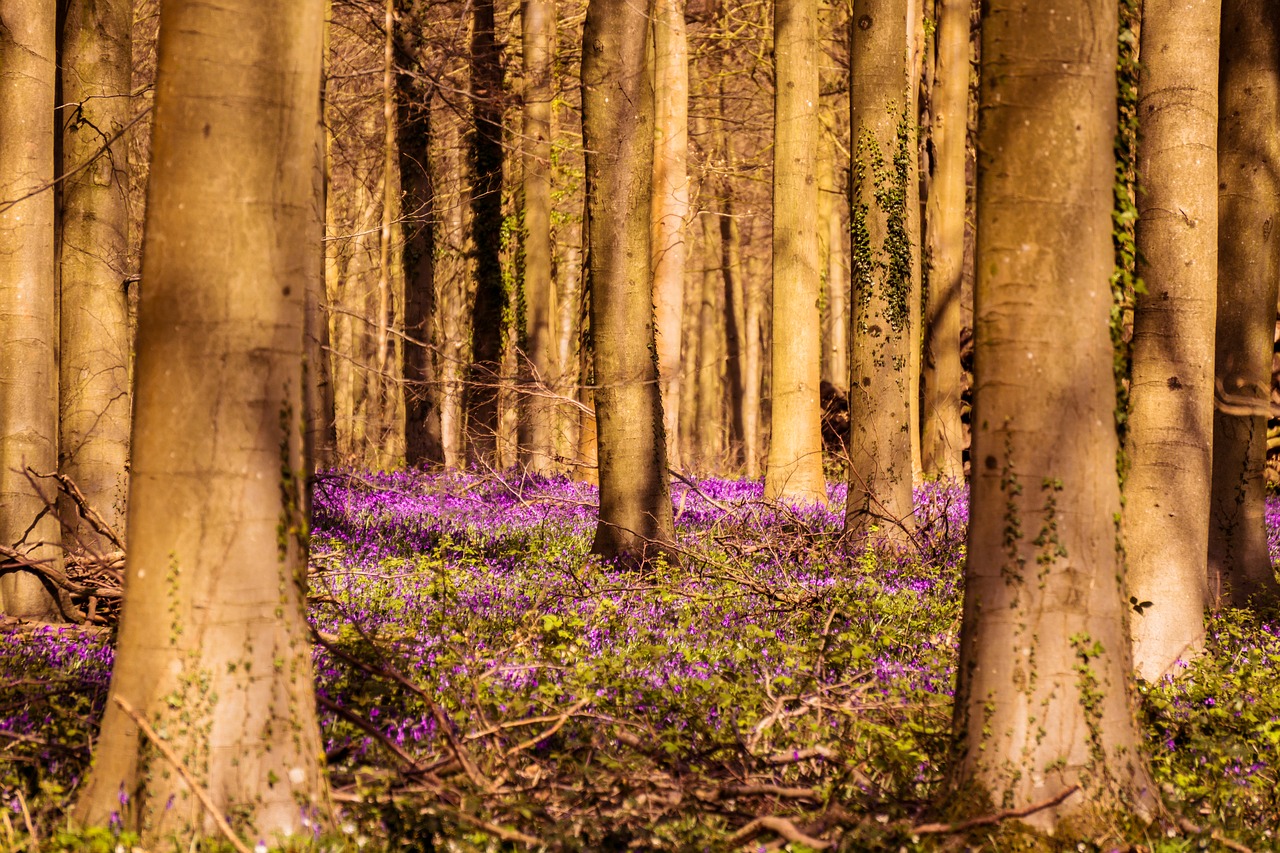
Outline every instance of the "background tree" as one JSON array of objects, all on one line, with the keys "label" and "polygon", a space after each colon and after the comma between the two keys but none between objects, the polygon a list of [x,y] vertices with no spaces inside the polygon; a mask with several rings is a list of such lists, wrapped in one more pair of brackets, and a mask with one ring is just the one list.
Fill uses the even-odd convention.
[{"label": "background tree", "polygon": [[765,497],[825,504],[827,495],[823,471],[820,400],[822,334],[819,308],[820,278],[819,274],[817,148],[820,135],[817,18],[817,0],[779,0],[775,5],[775,100],[773,216],[773,324],[771,414],[771,435],[765,481]]},{"label": "background tree", "polygon": [[1153,682],[1180,657],[1202,646],[1208,593],[1206,561],[1212,472],[1214,323],[1217,279],[1217,141],[1218,38],[1222,0],[1203,0],[1193,3],[1146,0],[1143,11],[1138,109],[1141,133],[1138,155],[1137,273],[1147,286],[1135,303],[1126,447],[1129,468],[1125,482],[1125,533],[1129,593],[1139,602],[1151,602],[1129,617],[1135,667],[1140,675]]},{"label": "background tree", "polygon": [[[165,0],[139,330],[126,604],[120,631],[108,710],[78,811],[81,822],[105,825],[128,794],[125,824],[152,846],[214,834],[213,820],[182,777],[189,775],[211,797],[215,810],[238,815],[254,839],[297,833],[324,812],[326,798],[311,673],[311,642],[302,610],[307,556],[303,493],[309,472],[302,450],[304,299],[315,246],[311,218],[322,30],[321,0],[240,0],[215,6],[189,0]],[[163,730],[163,746],[186,770],[175,773],[153,737]]]},{"label": "background tree", "polygon": [[1216,324],[1212,494],[1210,508],[1208,563],[1210,593],[1218,602],[1242,606],[1257,597],[1275,602],[1280,596],[1268,552],[1265,522],[1265,463],[1278,280],[1280,276],[1280,239],[1271,240],[1280,199],[1280,141],[1275,130],[1280,124],[1280,8],[1263,0],[1222,0],[1218,140],[1219,219],[1217,317]]},{"label": "background tree", "polygon": [[958,753],[953,782],[980,797],[974,808],[1027,806],[1079,785],[1079,793],[1024,819],[1050,829],[1069,816],[1119,812],[1150,818],[1159,802],[1143,758],[1129,696],[1130,660],[1116,519],[1119,511],[1108,277],[1112,269],[1111,220],[1116,91],[1116,35],[1117,6],[1114,0],[1046,0],[1038,5],[991,0],[983,28],[977,204],[977,272],[973,480],[955,716]]},{"label": "background tree", "polygon": [[852,146],[852,295],[850,407],[850,465],[846,528],[852,532],[865,532],[875,525],[894,538],[911,526],[913,470],[912,457],[914,362],[912,351],[918,344],[919,252],[913,209],[918,207],[914,55],[920,12],[912,0],[856,0],[853,9],[850,56],[850,99]]},{"label": "background tree", "polygon": [[591,291],[590,322],[594,360],[594,394],[597,425],[600,496],[600,515],[592,551],[638,564],[665,550],[674,540],[674,524],[667,470],[661,399],[657,383],[651,281],[651,194],[654,114],[653,91],[646,56],[650,10],[627,0],[590,0],[585,23],[582,57],[583,127],[586,159]]},{"label": "background tree", "polygon": [[[31,560],[60,561],[58,520],[45,512],[46,503],[24,473],[27,466],[44,475],[57,469],[58,424],[57,326],[54,274],[54,96],[56,76],[55,3],[51,0],[0,0],[0,317],[0,544]],[[13,617],[52,618],[58,611],[51,592],[36,573],[7,569],[0,574],[0,611]]]}]

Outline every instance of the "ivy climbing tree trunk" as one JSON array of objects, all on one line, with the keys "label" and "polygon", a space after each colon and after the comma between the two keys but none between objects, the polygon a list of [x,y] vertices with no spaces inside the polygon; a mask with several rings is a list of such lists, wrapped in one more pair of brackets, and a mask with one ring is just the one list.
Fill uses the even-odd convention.
[{"label": "ivy climbing tree trunk", "polygon": [[913,208],[919,208],[915,103],[914,49],[920,14],[916,0],[855,0],[852,19],[850,74],[851,137],[853,150],[851,268],[852,290],[850,409],[850,465],[846,528],[850,533],[865,533],[874,528],[892,540],[904,541],[912,525],[913,446],[913,348],[918,346],[919,254],[918,241],[912,238]]},{"label": "ivy climbing tree trunk", "polygon": [[1265,523],[1265,461],[1278,281],[1280,277],[1280,235],[1272,241],[1280,196],[1280,9],[1266,0],[1222,0],[1218,141],[1219,223],[1216,336],[1212,490],[1208,552],[1209,589],[1216,602],[1242,606],[1257,598],[1274,603],[1280,596],[1268,551]]},{"label": "ivy climbing tree trunk", "polygon": [[250,842],[309,832],[304,821],[324,823],[327,796],[312,680],[310,636],[304,616],[307,547],[303,492],[310,472],[302,451],[304,304],[308,276],[319,273],[312,206],[322,30],[321,0],[164,0],[140,314],[125,604],[106,714],[77,813],[81,824],[105,825],[114,813],[152,849],[193,846],[195,839],[216,834],[213,818],[152,739],[156,733],[222,815],[233,815]]},{"label": "ivy climbing tree trunk", "polygon": [[653,92],[646,56],[650,8],[627,0],[589,0],[583,37],[582,82],[584,146],[586,152],[591,328],[601,512],[592,551],[637,566],[669,551],[675,535],[668,477],[661,398],[657,382],[651,279],[651,208],[654,111]]},{"label": "ivy climbing tree trunk", "polygon": [[1129,591],[1139,605],[1130,619],[1135,669],[1142,677],[1154,682],[1181,657],[1198,650],[1204,642],[1204,609],[1208,605],[1207,556],[1212,469],[1214,324],[1216,309],[1218,226],[1217,114],[1218,48],[1221,0],[1146,0],[1143,11],[1138,111],[1143,142],[1138,148],[1137,274],[1147,285],[1135,303],[1126,452],[1129,468],[1125,484],[1125,540]]},{"label": "ivy climbing tree trunk", "polygon": [[1120,498],[1116,466],[1109,279],[1112,269],[1111,220],[1116,91],[1116,0],[990,0],[983,26],[978,176],[975,390],[972,499],[955,713],[958,754],[953,781],[972,809],[1021,808],[1079,787],[1058,804],[1022,818],[1037,827],[1050,830],[1064,821],[1125,813],[1151,818],[1159,798],[1144,761],[1130,694],[1130,660],[1117,524]]},{"label": "ivy climbing tree trunk", "polygon": [[473,125],[470,138],[472,234],[475,256],[476,289],[472,313],[472,361],[466,392],[468,455],[474,461],[497,465],[499,422],[499,387],[502,377],[504,315],[508,304],[501,263],[503,221],[502,194],[504,156],[502,144],[503,76],[495,29],[494,0],[474,0],[470,63]]},{"label": "ivy climbing tree trunk", "polygon": [[686,255],[685,234],[690,211],[687,165],[688,135],[689,61],[683,0],[654,0],[655,146],[653,196],[653,300],[655,312],[657,354],[668,462],[673,467],[680,467],[679,448],[680,392],[682,380],[682,331]]},{"label": "ivy climbing tree trunk", "polygon": [[928,232],[930,243],[929,295],[925,301],[923,375],[922,462],[924,474],[956,480],[963,479],[962,451],[964,440],[961,419],[960,400],[963,377],[960,354],[961,286],[964,268],[964,233],[966,212],[966,140],[970,70],[969,55],[971,0],[939,0],[936,36],[936,60],[932,102],[932,136],[937,159],[928,194]]},{"label": "ivy climbing tree trunk", "polygon": [[[0,0],[0,545],[14,549],[28,559],[61,562],[58,524],[23,472],[27,466],[44,475],[57,469],[58,372],[56,353],[58,337],[54,272],[54,109],[56,33],[54,0]],[[0,572],[0,611],[11,617],[53,619],[59,611],[48,585],[35,573],[17,570]]]},{"label": "ivy climbing tree trunk", "polygon": [[821,378],[821,335],[818,223],[817,143],[820,138],[817,21],[817,0],[779,0],[775,5],[774,39],[776,62],[773,209],[773,315],[771,435],[765,480],[765,497],[826,505],[826,489],[822,454],[820,386]]}]

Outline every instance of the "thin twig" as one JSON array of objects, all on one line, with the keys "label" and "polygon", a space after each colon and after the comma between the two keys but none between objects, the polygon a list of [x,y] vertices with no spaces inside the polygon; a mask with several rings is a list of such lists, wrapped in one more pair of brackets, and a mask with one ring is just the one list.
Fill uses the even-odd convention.
[{"label": "thin twig", "polygon": [[809,836],[798,828],[789,820],[776,816],[762,816],[751,821],[727,839],[727,844],[732,847],[742,847],[764,831],[770,831],[793,843],[803,844],[816,850],[825,850],[832,846],[831,842]]},{"label": "thin twig", "polygon": [[975,828],[999,823],[1005,820],[1025,817],[1035,813],[1062,803],[1072,794],[1079,790],[1079,785],[1072,785],[1051,798],[1017,809],[1007,809],[988,815],[968,820],[956,824],[934,823],[917,825],[909,830],[912,835],[947,834],[963,832]]}]

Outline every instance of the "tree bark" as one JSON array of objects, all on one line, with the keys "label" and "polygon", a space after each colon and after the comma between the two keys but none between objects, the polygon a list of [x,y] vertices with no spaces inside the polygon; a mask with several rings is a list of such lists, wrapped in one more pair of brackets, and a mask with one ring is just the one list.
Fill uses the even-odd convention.
[{"label": "tree bark", "polygon": [[591,550],[630,565],[642,565],[659,555],[669,555],[674,535],[661,402],[657,381],[651,278],[651,211],[654,105],[646,52],[650,9],[627,0],[589,0],[583,38],[582,85],[590,250],[591,312],[600,491],[600,518]]},{"label": "tree bark", "polygon": [[1277,138],[1280,103],[1280,9],[1265,0],[1222,0],[1218,141],[1219,223],[1215,382],[1218,399],[1214,415],[1212,492],[1208,552],[1209,591],[1218,604],[1245,605],[1256,599],[1274,603],[1280,596],[1268,552],[1265,522],[1265,460],[1278,280],[1280,276],[1280,237],[1271,241],[1280,200],[1280,142]]},{"label": "tree bark", "polygon": [[765,480],[765,498],[826,505],[826,489],[822,454],[820,386],[821,378],[821,320],[819,310],[818,194],[816,144],[820,138],[817,24],[817,0],[779,0],[775,5],[774,38],[776,61],[773,205],[773,317],[771,434]]},{"label": "tree bark", "polygon": [[330,357],[331,348],[329,307],[327,293],[329,254],[326,242],[328,223],[328,204],[331,162],[329,152],[331,137],[325,122],[331,23],[331,0],[324,0],[324,30],[322,49],[322,81],[319,94],[319,121],[315,129],[315,166],[313,176],[313,225],[322,250],[310,261],[320,267],[310,276],[305,308],[305,369],[307,374],[305,427],[307,452],[316,468],[331,468],[337,464],[336,408],[334,380]]},{"label": "tree bark", "polygon": [[476,262],[475,275],[476,288],[472,314],[472,361],[466,390],[468,457],[474,462],[498,465],[499,387],[502,377],[504,326],[507,298],[501,263],[502,227],[502,190],[504,155],[502,146],[503,82],[499,48],[496,40],[494,0],[474,0],[470,63],[473,123],[470,141],[472,232]]},{"label": "tree bark", "polygon": [[[701,213],[703,264],[699,308],[699,324],[697,368],[697,402],[694,437],[695,452],[700,472],[708,473],[716,470],[722,464],[724,453],[724,396],[721,373],[726,361],[721,347],[723,323],[720,295],[723,289],[721,266],[720,231],[715,210],[706,210]],[[709,188],[704,177],[704,192]]]},{"label": "tree bark", "polygon": [[918,347],[919,247],[912,224],[918,222],[918,182],[915,103],[914,48],[920,13],[916,0],[856,0],[853,10],[851,44],[851,137],[854,154],[852,197],[852,294],[850,408],[850,476],[845,528],[851,533],[876,531],[900,542],[913,525],[912,506],[915,366],[914,348]]},{"label": "tree bark", "polygon": [[[137,392],[125,604],[110,695],[125,700],[158,731],[222,814],[236,814],[251,839],[307,832],[303,820],[323,820],[328,803],[312,682],[310,637],[303,612],[307,553],[303,491],[310,475],[302,447],[304,304],[309,276],[319,273],[311,212],[322,33],[321,0],[229,0],[217,5],[189,0],[165,0],[162,5],[156,114],[138,337]],[[149,848],[184,846],[215,832],[208,812],[117,703],[109,700],[93,766],[78,807],[80,823],[104,825],[115,811]]]},{"label": "tree bark", "polygon": [[[57,470],[58,369],[56,351],[59,334],[55,300],[54,197],[54,99],[56,72],[55,3],[51,0],[0,0],[0,365],[0,544],[16,548],[31,559],[61,561],[58,520],[45,512],[46,502],[22,473],[27,466],[42,474]],[[49,587],[38,575],[23,571],[0,573],[0,611],[15,618],[52,619],[59,613]]]},{"label": "tree bark", "polygon": [[1221,0],[1146,0],[1142,23],[1138,113],[1141,131],[1138,159],[1137,274],[1147,285],[1135,302],[1127,444],[1129,468],[1124,487],[1128,591],[1139,605],[1129,619],[1135,667],[1140,676],[1154,682],[1180,658],[1200,650],[1204,640],[1204,609],[1208,605],[1207,562],[1213,433],[1213,371],[1218,239],[1217,175],[1218,47]]},{"label": "tree bark", "polygon": [[[1080,791],[1023,819],[1037,828],[1051,830],[1066,820],[1125,812],[1149,820],[1159,800],[1144,760],[1130,695],[1130,660],[1117,523],[1120,501],[1115,455],[1113,356],[1109,334],[1113,163],[1116,93],[1116,0],[990,0],[983,30],[978,177],[975,393],[972,500],[955,714],[958,754],[953,782],[970,808],[1024,807],[1078,785]],[[1090,831],[1073,822],[1073,833]]]},{"label": "tree bark", "polygon": [[520,463],[532,472],[550,472],[554,467],[554,433],[556,405],[549,395],[556,382],[557,353],[555,327],[556,287],[552,269],[551,206],[552,103],[553,99],[552,60],[555,41],[556,10],[554,0],[524,0],[522,25],[524,81],[523,105],[524,118],[522,143],[523,161],[524,228],[523,235],[524,350],[520,367],[526,389],[520,399]]},{"label": "tree bark", "polygon": [[689,63],[683,0],[654,0],[654,18],[655,138],[653,200],[653,300],[655,311],[657,354],[668,462],[673,467],[680,467],[679,448],[680,391],[682,380],[682,329],[686,256],[685,235],[690,205],[687,166],[688,134]]},{"label": "tree bark", "polygon": [[822,380],[842,392],[847,391],[849,375],[849,346],[848,341],[849,321],[847,303],[849,284],[844,262],[845,240],[847,233],[841,207],[847,200],[843,170],[836,165],[839,158],[836,141],[830,132],[824,132],[823,154],[821,160],[820,209],[825,230],[821,236],[824,242],[825,276],[825,309],[823,335]]},{"label": "tree bark", "polygon": [[405,282],[405,327],[404,372],[406,464],[410,466],[442,465],[445,461],[434,359],[432,321],[435,311],[435,199],[430,159],[432,87],[427,83],[422,59],[425,5],[419,0],[400,0],[395,40],[397,62],[396,89],[396,134],[402,198],[401,203],[404,234],[403,259]]},{"label": "tree bark", "polygon": [[966,214],[966,140],[970,72],[969,51],[971,0],[939,0],[939,22],[936,32],[937,48],[930,124],[937,164],[929,186],[927,231],[930,242],[929,292],[925,305],[923,374],[924,404],[922,431],[922,462],[924,474],[958,481],[963,479],[962,455],[964,440],[960,409],[963,374],[960,357],[961,285],[964,268],[964,233]]}]

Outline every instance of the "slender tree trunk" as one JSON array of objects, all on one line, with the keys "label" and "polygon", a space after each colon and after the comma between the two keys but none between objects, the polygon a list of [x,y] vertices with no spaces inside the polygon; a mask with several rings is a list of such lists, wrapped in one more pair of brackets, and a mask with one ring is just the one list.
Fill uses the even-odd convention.
[{"label": "slender tree trunk", "polygon": [[[96,3],[73,0],[66,7],[61,44],[62,99],[67,105],[61,112],[63,193],[59,251],[60,281],[60,470],[75,481],[90,504],[113,529],[122,531],[125,518],[130,407],[127,270],[128,234],[126,145],[120,137],[130,118],[132,8],[129,0]],[[69,546],[111,550],[70,505],[61,508]]]},{"label": "slender tree trunk", "polygon": [[654,0],[655,114],[656,129],[654,158],[653,213],[653,300],[655,311],[657,353],[668,461],[672,467],[680,468],[679,447],[680,390],[682,379],[682,329],[686,257],[685,234],[690,208],[687,163],[688,133],[689,63],[683,0]]},{"label": "slender tree trunk", "polygon": [[963,375],[960,358],[961,288],[964,266],[964,233],[966,213],[966,140],[970,72],[969,51],[971,0],[939,0],[935,73],[932,94],[931,128],[936,161],[928,192],[929,286],[924,325],[922,460],[924,474],[955,480],[963,479],[962,453],[964,441],[960,410]]},{"label": "slender tree trunk", "polygon": [[1218,138],[1219,222],[1215,387],[1219,400],[1214,415],[1212,489],[1208,554],[1209,590],[1219,604],[1242,606],[1257,598],[1273,602],[1280,596],[1268,552],[1265,519],[1265,464],[1277,283],[1280,278],[1280,236],[1271,241],[1280,200],[1280,115],[1280,7],[1265,0],[1223,0],[1222,8]]},{"label": "slender tree trunk", "polygon": [[[574,399],[578,397],[578,387],[584,380],[579,367],[578,349],[581,338],[582,281],[581,222],[573,218],[558,229],[556,244],[561,247],[562,254],[556,268],[557,288],[557,314],[556,327],[557,349],[557,393]],[[581,414],[577,408],[569,405],[557,404],[554,422],[556,454],[565,463],[576,460],[579,425]]]},{"label": "slender tree trunk", "polygon": [[[1117,526],[1120,498],[1115,462],[1113,356],[1108,327],[1112,265],[1111,222],[1116,85],[1116,0],[990,0],[984,25],[978,184],[978,227],[973,489],[955,714],[958,757],[954,779],[970,809],[1020,808],[1080,787],[1059,804],[1022,818],[1040,829],[1122,812],[1149,819],[1160,804],[1144,760],[1130,696],[1130,660]],[[1089,832],[1088,825],[1071,824],[1077,836]]]},{"label": "slender tree trunk", "polygon": [[523,159],[524,231],[523,235],[524,347],[521,369],[528,391],[521,396],[520,462],[531,471],[550,472],[554,462],[554,427],[556,407],[549,394],[556,383],[556,338],[555,321],[556,285],[552,273],[551,206],[552,103],[553,99],[552,60],[555,41],[556,9],[554,0],[523,0],[524,123],[522,143]]},{"label": "slender tree trunk", "polygon": [[[744,342],[745,314],[745,298],[740,231],[727,180],[722,183],[721,214],[719,218],[721,257],[720,266],[723,284],[723,311],[722,320],[724,331],[724,359],[728,397],[729,465],[746,465],[755,472],[747,476],[758,476],[758,460],[747,457],[754,452],[755,442],[747,440],[746,355]],[[754,414],[758,422],[758,408]]]},{"label": "slender tree trunk", "polygon": [[600,517],[592,551],[636,566],[668,552],[674,536],[660,392],[657,383],[651,277],[651,210],[654,104],[646,54],[650,10],[629,0],[589,0],[583,39],[582,84],[590,250],[591,314],[600,488]]},{"label": "slender tree trunk", "polygon": [[335,391],[330,359],[330,325],[327,291],[329,253],[326,245],[330,167],[329,147],[330,135],[325,123],[330,30],[331,24],[331,0],[324,0],[324,31],[322,49],[322,81],[320,91],[319,120],[315,129],[315,167],[313,177],[313,226],[321,248],[311,262],[319,265],[318,271],[310,275],[305,308],[306,430],[306,451],[317,468],[330,468],[337,464],[336,412]]},{"label": "slender tree trunk", "polygon": [[1130,465],[1125,483],[1125,529],[1129,593],[1141,604],[1129,618],[1135,667],[1140,676],[1154,682],[1179,659],[1199,650],[1204,642],[1204,608],[1209,604],[1206,567],[1212,473],[1214,320],[1216,312],[1218,195],[1217,188],[1218,38],[1222,0],[1146,0],[1143,11],[1138,111],[1142,137],[1138,152],[1137,272],[1147,289],[1136,297],[1126,454]]},{"label": "slender tree trunk", "polygon": [[838,152],[835,140],[830,133],[824,132],[823,155],[820,162],[821,174],[819,207],[825,231],[821,236],[825,244],[825,311],[823,333],[822,380],[840,391],[847,391],[849,375],[848,317],[847,300],[849,280],[845,271],[844,256],[845,225],[841,211],[841,200],[846,198],[842,170],[837,167]]},{"label": "slender tree trunk", "polygon": [[773,208],[773,317],[771,435],[765,479],[765,497],[826,505],[826,488],[823,467],[819,387],[821,379],[821,336],[818,216],[819,191],[815,148],[820,137],[817,23],[817,0],[779,0],[775,5],[774,38],[776,61]]},{"label": "slender tree trunk", "polygon": [[311,673],[311,643],[304,616],[306,543],[303,491],[310,475],[302,450],[304,305],[309,275],[318,274],[312,207],[323,10],[320,0],[226,0],[218,6],[193,0],[164,0],[156,115],[138,339],[137,398],[125,605],[106,716],[78,813],[81,823],[105,825],[115,811],[148,848],[188,844],[217,832],[208,812],[120,703],[121,699],[156,730],[221,812],[242,818],[250,840],[305,833],[303,820],[324,820],[327,798]]},{"label": "slender tree trunk", "polygon": [[855,0],[852,19],[850,104],[853,152],[852,223],[852,366],[850,384],[850,476],[845,528],[855,534],[874,529],[900,542],[912,525],[913,446],[916,349],[918,345],[919,247],[912,224],[918,222],[918,207],[914,48],[920,8],[914,0]]},{"label": "slender tree trunk", "polygon": [[499,48],[495,36],[495,0],[474,0],[471,48],[471,96],[474,126],[470,138],[472,233],[476,263],[475,276],[476,288],[472,314],[472,362],[466,390],[468,455],[471,461],[497,464],[499,428],[498,393],[502,375],[504,316],[508,304],[501,263],[503,215],[501,203],[504,156],[502,145],[503,82]]},{"label": "slender tree trunk", "polygon": [[406,465],[441,465],[445,461],[438,401],[439,391],[434,364],[432,324],[436,299],[435,270],[435,200],[430,160],[432,87],[424,80],[422,60],[425,4],[417,0],[400,0],[395,39],[397,64],[396,87],[396,147],[398,152],[404,226],[405,328],[408,339],[404,351]]},{"label": "slender tree trunk", "polygon": [[392,249],[396,216],[396,84],[394,40],[395,28],[394,18],[395,0],[385,0],[384,14],[383,111],[381,157],[382,161],[381,208],[376,313],[372,327],[374,334],[374,348],[373,371],[365,376],[369,393],[366,398],[366,433],[372,440],[373,458],[378,469],[390,467],[392,460],[389,450],[389,440],[393,427],[391,420],[393,408],[392,396],[397,388],[393,380],[394,353],[391,341],[392,315],[393,264]]},{"label": "slender tree trunk", "polygon": [[[55,303],[54,194],[50,188],[54,177],[54,98],[56,70],[55,3],[51,0],[0,0],[0,544],[20,551],[27,559],[61,561],[59,525],[23,472],[27,466],[44,475],[57,469],[58,417],[57,317]],[[36,574],[23,571],[0,572],[0,612],[12,617],[50,619],[58,612],[50,587]]]},{"label": "slender tree trunk", "polygon": [[439,262],[436,268],[436,281],[440,302],[437,314],[441,341],[440,375],[442,386],[441,413],[441,435],[446,467],[457,468],[465,465],[465,382],[469,350],[464,319],[467,309],[467,281],[471,274],[463,249],[467,228],[466,213],[469,206],[463,175],[465,168],[459,122],[444,108],[432,123],[440,132],[439,166],[432,172],[441,179],[436,188],[441,214],[441,227],[444,250],[438,253]]},{"label": "slender tree trunk", "polygon": [[726,359],[720,346],[722,323],[721,294],[724,288],[721,268],[720,232],[716,212],[708,210],[701,214],[703,257],[699,311],[699,340],[697,381],[698,389],[694,440],[700,472],[708,473],[720,466],[724,453],[723,404],[724,396],[720,373]]},{"label": "slender tree trunk", "polygon": [[[742,313],[741,356],[739,378],[741,393],[739,406],[741,424],[742,458],[745,476],[752,479],[760,477],[760,459],[762,447],[761,425],[762,395],[764,387],[765,347],[763,332],[765,319],[764,288],[762,283],[770,278],[767,270],[757,270],[756,266],[764,267],[764,261],[753,255],[737,277],[741,282],[743,309]],[[731,232],[731,256],[740,257],[736,224]]]}]

